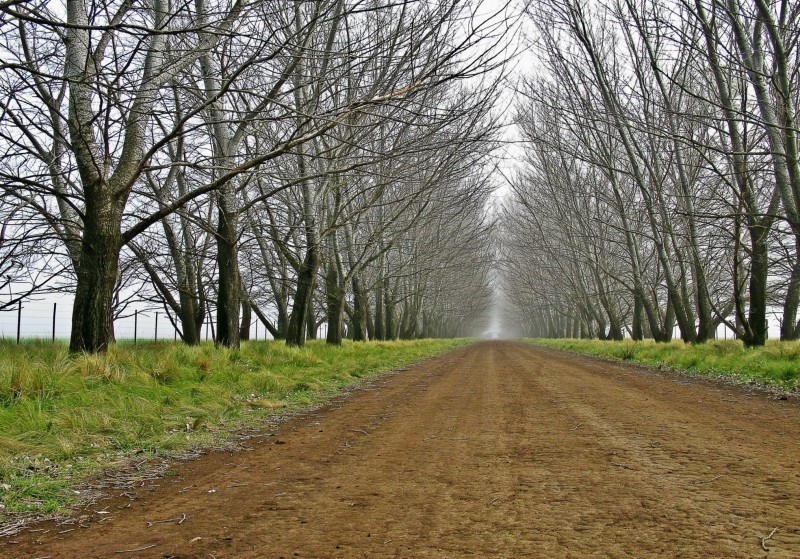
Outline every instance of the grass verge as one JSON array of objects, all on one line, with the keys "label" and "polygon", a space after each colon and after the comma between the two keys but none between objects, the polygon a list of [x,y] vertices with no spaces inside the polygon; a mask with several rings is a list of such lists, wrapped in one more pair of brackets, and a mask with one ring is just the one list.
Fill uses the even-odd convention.
[{"label": "grass verge", "polygon": [[65,345],[33,342],[20,345],[0,341],[0,524],[10,515],[25,513],[59,513],[77,499],[71,488],[77,482],[132,455],[163,455],[188,449],[209,448],[232,436],[237,429],[257,424],[281,408],[296,408],[316,402],[340,389],[389,370],[422,360],[469,343],[465,340],[422,340],[414,341],[351,343],[336,348],[321,342],[309,342],[304,349],[287,347],[281,342],[246,342],[238,352],[205,344],[193,347],[169,343],[117,344],[105,355],[69,355]]},{"label": "grass verge", "polygon": [[543,346],[659,367],[664,366],[674,370],[689,371],[707,376],[731,378],[739,382],[766,385],[790,391],[800,390],[800,342],[769,341],[763,348],[745,348],[741,342],[733,340],[716,340],[701,344],[687,344],[679,340],[668,343],[656,343],[651,340],[636,342],[630,340],[610,341],[575,339],[532,339],[527,341]]}]

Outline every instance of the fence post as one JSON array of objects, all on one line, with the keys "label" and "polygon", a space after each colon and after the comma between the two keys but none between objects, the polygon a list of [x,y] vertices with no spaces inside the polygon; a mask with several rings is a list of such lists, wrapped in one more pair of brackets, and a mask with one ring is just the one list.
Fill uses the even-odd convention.
[{"label": "fence post", "polygon": [[54,303],[53,306],[52,328],[52,342],[55,342],[56,322],[57,303]]},{"label": "fence post", "polygon": [[154,341],[157,341],[158,337],[158,317],[159,313],[157,311],[155,314],[155,326]]},{"label": "fence post", "polygon": [[18,303],[18,311],[17,330],[16,343],[18,344],[20,343],[21,333],[21,324],[22,306],[22,302],[21,299]]},{"label": "fence post", "polygon": [[255,335],[254,337],[257,342],[258,338],[258,320],[256,320],[255,323]]},{"label": "fence post", "polygon": [[134,321],[134,345],[138,344],[137,343],[138,325],[138,310],[139,309],[135,310]]}]

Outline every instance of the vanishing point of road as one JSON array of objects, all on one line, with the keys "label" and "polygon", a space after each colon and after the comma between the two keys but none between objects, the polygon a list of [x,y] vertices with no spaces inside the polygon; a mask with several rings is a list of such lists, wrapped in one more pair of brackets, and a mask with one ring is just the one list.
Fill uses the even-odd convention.
[{"label": "vanishing point of road", "polygon": [[507,342],[483,342],[376,379],[363,388],[292,419],[248,442],[249,451],[216,453],[175,465],[173,474],[125,495],[113,494],[91,507],[81,527],[49,524],[0,542],[0,557],[105,558],[513,558],[601,557],[606,558],[800,558],[800,401],[773,397],[766,392]]}]

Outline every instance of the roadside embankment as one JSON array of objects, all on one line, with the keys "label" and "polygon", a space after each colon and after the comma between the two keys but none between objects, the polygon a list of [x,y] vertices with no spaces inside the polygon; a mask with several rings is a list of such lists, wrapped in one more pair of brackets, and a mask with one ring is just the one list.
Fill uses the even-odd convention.
[{"label": "roadside embankment", "polygon": [[715,340],[702,344],[687,344],[679,340],[666,343],[656,343],[650,340],[636,342],[631,340],[613,341],[582,339],[527,339],[526,342],[546,347],[637,363],[655,367],[665,367],[673,370],[686,371],[716,378],[723,377],[744,383],[765,385],[788,391],[794,391],[800,389],[800,341],[785,342],[779,341],[769,341],[764,347],[747,348],[738,340]]}]

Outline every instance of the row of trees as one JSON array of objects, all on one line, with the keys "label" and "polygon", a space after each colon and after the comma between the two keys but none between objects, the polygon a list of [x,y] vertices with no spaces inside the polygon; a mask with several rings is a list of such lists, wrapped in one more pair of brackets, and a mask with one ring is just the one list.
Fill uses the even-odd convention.
[{"label": "row of trees", "polygon": [[69,0],[65,6],[44,0],[0,5],[0,219],[0,265],[11,304],[32,292],[67,290],[75,293],[70,350],[103,352],[114,339],[113,322],[131,300],[147,300],[164,307],[186,343],[199,343],[202,324],[216,314],[216,342],[235,348],[247,337],[254,313],[275,337],[300,346],[326,320],[329,343],[340,343],[345,334],[357,339],[464,334],[484,313],[491,299],[488,277],[492,254],[486,245],[490,158],[499,128],[492,110],[502,75],[505,17],[457,0],[196,0],[189,3]]},{"label": "row of trees", "polygon": [[541,69],[520,88],[519,118],[526,142],[526,162],[515,182],[507,209],[503,251],[505,291],[526,334],[539,336],[652,337],[660,341],[669,340],[676,324],[684,341],[700,343],[712,337],[722,322],[749,346],[762,345],[767,337],[767,308],[781,309],[781,339],[797,339],[800,333],[797,311],[800,298],[800,115],[800,4],[786,0],[613,0],[587,3],[580,0],[550,0],[531,6],[529,14],[536,31],[534,47],[540,55]]}]

